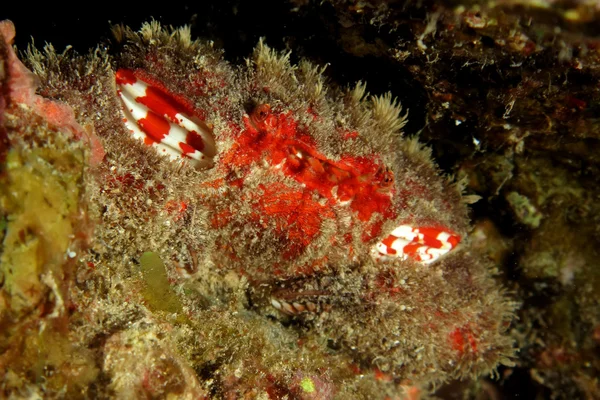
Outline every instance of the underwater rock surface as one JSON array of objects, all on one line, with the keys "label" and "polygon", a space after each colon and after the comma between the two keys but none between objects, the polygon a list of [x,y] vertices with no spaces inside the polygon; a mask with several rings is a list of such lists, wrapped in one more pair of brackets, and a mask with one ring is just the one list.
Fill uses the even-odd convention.
[{"label": "underwater rock surface", "polygon": [[[472,245],[463,184],[442,176],[425,147],[400,132],[405,122],[398,104],[391,96],[369,97],[362,83],[344,91],[326,86],[321,69],[305,61],[292,66],[288,54],[278,54],[261,42],[245,66],[231,66],[211,44],[192,39],[187,28],[171,30],[149,22],[138,32],[122,26],[114,27],[114,44],[86,55],[30,50],[25,58],[35,77],[21,67],[10,47],[12,25],[2,22],[2,136],[5,140],[1,180],[3,233],[1,299],[3,395],[19,397],[34,393],[43,397],[250,398],[406,398],[453,378],[475,377],[492,372],[499,364],[512,365],[514,342],[506,333],[516,305],[493,278],[494,268]],[[143,94],[134,93],[138,82],[144,82]],[[386,245],[385,258],[376,250]]]}]

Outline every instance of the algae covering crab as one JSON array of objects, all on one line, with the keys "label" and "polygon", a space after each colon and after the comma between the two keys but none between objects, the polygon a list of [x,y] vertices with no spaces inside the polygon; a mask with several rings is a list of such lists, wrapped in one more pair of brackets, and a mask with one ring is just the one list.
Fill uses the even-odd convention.
[{"label": "algae covering crab", "polygon": [[[14,365],[5,350],[0,370],[6,377],[2,390],[8,395],[34,392],[50,396],[85,394],[100,397],[279,398],[404,398],[450,379],[483,375],[510,361],[514,346],[505,333],[515,306],[495,282],[486,263],[470,253],[467,211],[460,185],[440,175],[426,148],[400,132],[405,119],[391,95],[368,96],[364,83],[343,91],[326,85],[322,69],[305,60],[293,66],[289,53],[280,54],[260,42],[245,65],[232,67],[210,43],[192,39],[188,28],[168,29],[151,22],[136,32],[124,26],[115,26],[113,44],[86,56],[55,52],[51,46],[26,52],[25,61],[39,82],[37,95],[32,94],[33,81],[6,44],[3,48],[4,129],[8,144],[8,159],[19,157],[25,168],[32,151],[45,148],[43,137],[51,137],[52,151],[67,155],[84,148],[87,159],[75,159],[77,190],[78,203],[69,210],[75,221],[61,265],[37,271],[39,296],[30,299],[28,316],[15,307],[20,281],[13,279],[23,244],[13,230],[31,223],[30,211],[12,207],[2,212],[8,222],[5,237],[18,238],[3,246],[3,288],[2,319],[27,351],[38,343],[61,344],[64,355],[37,361],[33,355]],[[15,191],[15,163],[5,162],[2,185]],[[47,169],[65,170],[54,155],[43,162]],[[27,234],[50,237],[57,233],[36,228]],[[3,24],[4,40],[10,43],[11,24]],[[47,326],[43,339],[31,326]],[[3,338],[3,350],[16,338],[9,335]]]}]

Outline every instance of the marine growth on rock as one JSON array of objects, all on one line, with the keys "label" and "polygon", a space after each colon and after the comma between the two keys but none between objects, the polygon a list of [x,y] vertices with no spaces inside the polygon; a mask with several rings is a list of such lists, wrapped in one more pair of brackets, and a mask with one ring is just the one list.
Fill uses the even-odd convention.
[{"label": "marine growth on rock", "polygon": [[[87,145],[88,162],[79,186],[91,233],[84,247],[70,257],[78,261],[72,289],[65,294],[73,308],[64,314],[79,345],[94,349],[107,386],[97,392],[104,396],[127,394],[204,396],[218,398],[398,398],[450,379],[490,374],[500,364],[508,364],[515,349],[505,333],[515,306],[494,280],[489,265],[470,253],[468,209],[461,195],[461,185],[441,175],[425,146],[401,133],[406,116],[391,94],[370,97],[363,82],[346,90],[327,85],[322,68],[303,60],[293,65],[290,53],[278,53],[261,41],[243,66],[230,65],[210,43],[192,39],[187,28],[167,29],[151,21],[138,32],[117,25],[112,45],[83,56],[51,49],[28,51],[25,61],[40,81],[38,93],[48,104],[68,105],[74,114],[74,130],[58,127],[59,134]],[[3,120],[10,121],[14,109],[28,108],[53,124],[47,110],[4,91],[8,106]],[[21,140],[19,127],[34,123],[23,116],[7,128],[10,144]],[[10,68],[5,85],[15,87],[18,79]],[[129,357],[130,349],[144,358]]]}]

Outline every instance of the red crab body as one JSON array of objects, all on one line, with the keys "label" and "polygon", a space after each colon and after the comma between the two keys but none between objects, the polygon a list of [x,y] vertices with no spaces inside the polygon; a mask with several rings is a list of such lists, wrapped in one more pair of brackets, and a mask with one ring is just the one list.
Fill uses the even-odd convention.
[{"label": "red crab body", "polygon": [[[268,173],[289,179],[266,182],[259,185],[257,193],[250,194],[248,200],[254,205],[250,221],[262,221],[266,228],[268,218],[275,224],[279,242],[286,245],[281,257],[287,262],[300,257],[322,232],[322,228],[328,220],[337,225],[329,238],[323,238],[327,246],[346,246],[348,251],[343,256],[351,258],[352,229],[363,224],[362,232],[380,231],[383,221],[396,217],[391,198],[394,189],[390,177],[382,178],[386,169],[376,157],[356,157],[346,154],[336,161],[330,160],[318,151],[314,140],[293,118],[289,113],[272,113],[268,105],[259,105],[249,116],[244,118],[244,129],[234,144],[222,157],[218,166],[228,178],[224,181],[240,190],[233,197],[244,196],[246,179],[252,180],[251,171],[257,165],[263,165]],[[345,228],[335,222],[341,212],[350,212],[354,217]],[[367,234],[362,234],[360,239],[366,242],[373,239]]]}]

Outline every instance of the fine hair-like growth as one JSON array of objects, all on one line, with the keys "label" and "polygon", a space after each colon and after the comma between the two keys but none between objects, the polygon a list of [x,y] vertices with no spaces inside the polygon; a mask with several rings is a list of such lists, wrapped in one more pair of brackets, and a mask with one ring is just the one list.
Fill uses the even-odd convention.
[{"label": "fine hair-like growth", "polygon": [[[231,66],[210,43],[192,39],[188,28],[170,29],[150,21],[137,32],[120,25],[113,29],[115,41],[109,48],[81,56],[47,46],[43,52],[30,48],[26,62],[41,82],[39,95],[70,106],[77,122],[87,133],[81,140],[91,143],[80,189],[93,232],[77,268],[94,265],[89,277],[69,294],[82,306],[82,315],[112,315],[108,319],[88,317],[77,329],[82,345],[95,348],[99,367],[110,379],[108,394],[159,393],[193,393],[193,388],[219,398],[265,393],[270,397],[308,398],[310,392],[322,398],[371,398],[400,395],[411,388],[427,388],[453,378],[475,377],[492,372],[500,364],[510,364],[514,348],[505,332],[516,306],[494,280],[490,266],[470,249],[468,211],[461,194],[461,185],[442,175],[431,158],[430,150],[402,133],[406,115],[392,95],[370,96],[363,82],[345,90],[328,86],[322,69],[305,60],[293,65],[289,53],[279,53],[260,41],[245,65]],[[178,379],[148,384],[143,375],[158,365]]]}]

